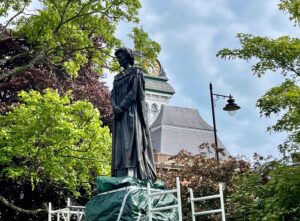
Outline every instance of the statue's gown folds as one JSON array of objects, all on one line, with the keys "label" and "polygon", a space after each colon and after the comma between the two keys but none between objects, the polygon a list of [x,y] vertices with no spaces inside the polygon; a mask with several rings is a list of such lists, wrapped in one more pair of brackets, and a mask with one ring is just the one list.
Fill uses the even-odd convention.
[{"label": "statue's gown folds", "polygon": [[118,117],[114,117],[112,131],[113,136],[112,149],[112,176],[116,177],[125,176],[133,176],[141,180],[146,179],[155,180],[156,176],[152,145],[150,140],[149,129],[147,122],[146,106],[145,101],[145,96],[144,92],[145,86],[143,70],[136,67],[129,67],[124,73],[118,74],[115,78],[111,98],[113,107],[118,106],[124,110],[121,116]]}]

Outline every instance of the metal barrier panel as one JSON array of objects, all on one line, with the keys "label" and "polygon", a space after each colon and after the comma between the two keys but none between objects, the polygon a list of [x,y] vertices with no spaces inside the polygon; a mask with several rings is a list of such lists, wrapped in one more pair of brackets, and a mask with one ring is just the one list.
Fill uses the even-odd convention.
[{"label": "metal barrier panel", "polygon": [[[220,182],[219,187],[219,194],[215,195],[208,196],[196,198],[194,198],[193,190],[190,188],[189,187],[191,205],[192,215],[192,221],[196,221],[196,216],[206,215],[216,213],[221,213],[222,217],[222,221],[226,221],[225,218],[225,210],[224,203],[223,190],[223,186]],[[213,199],[217,199],[218,197],[220,200],[220,209],[217,209],[205,211],[199,212],[195,212],[195,207],[194,203],[197,201],[201,201]]]},{"label": "metal barrier panel", "polygon": [[[159,191],[156,190],[153,194],[150,185],[150,183],[147,184],[148,203],[148,215],[149,221],[152,221],[153,217],[153,212],[157,211],[161,211],[170,209],[177,208],[178,210],[178,215],[179,221],[182,221],[181,199],[180,186],[179,177],[176,177],[176,189],[171,190]],[[151,197],[159,195],[163,195],[168,194],[171,193],[176,193],[177,197],[177,204],[169,206],[167,206],[156,208],[152,208],[152,204]]]},{"label": "metal barrier panel", "polygon": [[78,221],[84,220],[83,219],[84,215],[84,211],[85,207],[83,206],[77,206],[71,205],[71,201],[69,197],[67,200],[67,207],[62,209],[54,210],[52,210],[52,206],[51,202],[49,202],[48,213],[48,221],[52,221],[52,218],[57,219],[55,220],[59,221],[62,219],[65,221],[70,221],[72,215],[76,216],[77,220]]}]

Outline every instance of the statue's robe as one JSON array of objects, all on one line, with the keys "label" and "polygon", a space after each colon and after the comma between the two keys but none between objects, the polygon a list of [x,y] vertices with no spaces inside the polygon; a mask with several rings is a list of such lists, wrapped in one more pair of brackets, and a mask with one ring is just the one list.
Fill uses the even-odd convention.
[{"label": "statue's robe", "polygon": [[114,107],[118,106],[124,111],[120,114],[115,113],[112,129],[113,138],[112,147],[112,176],[116,177],[125,176],[132,176],[141,180],[145,179],[152,180],[156,180],[156,173],[153,155],[153,151],[147,121],[147,116],[145,100],[145,92],[144,94],[145,85],[143,73],[142,69],[135,67],[129,67],[129,68],[115,77],[113,85],[113,89],[111,95],[112,106]]}]

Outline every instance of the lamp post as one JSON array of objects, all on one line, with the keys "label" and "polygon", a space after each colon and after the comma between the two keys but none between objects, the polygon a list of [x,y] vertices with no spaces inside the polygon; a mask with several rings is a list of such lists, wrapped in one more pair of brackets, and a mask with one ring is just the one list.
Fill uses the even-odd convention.
[{"label": "lamp post", "polygon": [[209,84],[211,103],[212,110],[213,124],[214,133],[215,147],[215,156],[217,161],[219,162],[219,152],[217,138],[217,132],[216,125],[215,114],[214,105],[213,96],[226,98],[230,98],[226,101],[228,102],[224,108],[222,109],[225,111],[229,111],[227,112],[231,115],[234,115],[235,111],[241,108],[235,103],[233,98],[231,95],[227,96],[226,95],[218,94],[213,93],[213,88],[212,83]]}]

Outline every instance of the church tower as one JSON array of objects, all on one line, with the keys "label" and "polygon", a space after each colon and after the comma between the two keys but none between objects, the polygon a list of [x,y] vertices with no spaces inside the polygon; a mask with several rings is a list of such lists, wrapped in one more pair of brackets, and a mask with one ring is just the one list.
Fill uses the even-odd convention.
[{"label": "church tower", "polygon": [[159,61],[157,59],[156,64],[156,65],[151,74],[146,74],[144,75],[145,81],[145,97],[147,109],[147,113],[148,121],[149,125],[151,125],[157,117],[160,112],[162,105],[166,105],[171,98],[175,93],[175,91],[171,85],[168,82],[169,79],[167,78],[166,74]]},{"label": "church tower", "polygon": [[[159,61],[157,59],[155,68],[151,68],[150,74],[144,74],[145,84],[145,96],[147,111],[148,122],[150,127],[150,134],[155,154],[155,160],[157,166],[167,167],[175,162],[169,160],[170,157],[176,155],[181,150],[185,150],[194,155],[202,155],[209,158],[215,158],[215,151],[212,147],[214,140],[213,128],[204,120],[196,109],[185,107],[176,107],[167,104],[175,93],[175,91],[172,86],[168,83],[168,79],[164,70]],[[227,159],[231,155],[218,137],[219,147],[223,149],[223,154],[219,155],[221,160]],[[198,147],[203,144],[208,144],[208,148],[204,149]]]}]

